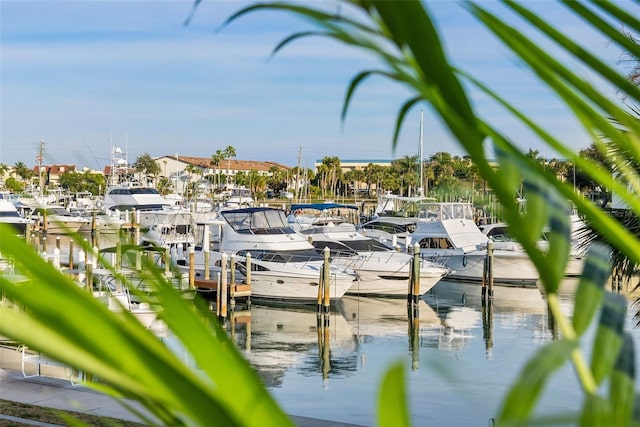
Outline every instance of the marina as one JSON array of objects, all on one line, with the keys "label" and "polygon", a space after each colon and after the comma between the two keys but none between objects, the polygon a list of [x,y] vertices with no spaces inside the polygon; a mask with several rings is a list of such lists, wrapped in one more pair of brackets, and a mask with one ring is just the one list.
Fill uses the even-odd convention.
[{"label": "marina", "polygon": [[[416,317],[412,321],[406,298],[371,297],[346,295],[331,304],[324,326],[318,323],[318,314],[314,305],[290,306],[271,305],[256,301],[249,307],[230,308],[224,324],[229,336],[285,411],[292,415],[366,426],[376,424],[376,399],[382,376],[392,363],[399,362],[405,367],[411,417],[414,425],[490,425],[510,385],[536,350],[558,337],[558,331],[547,309],[544,295],[538,287],[496,286],[491,302],[482,299],[481,285],[444,278],[418,299]],[[572,368],[568,364],[553,376],[535,413],[542,416],[565,415],[580,404],[582,396]],[[149,326],[159,338],[182,357],[186,364],[197,370],[195,363],[161,322],[155,320]],[[561,287],[560,299],[563,311],[569,315],[578,278],[566,278]],[[630,296],[626,327],[638,344],[640,336],[633,319],[636,310]],[[51,234],[46,238],[48,251],[60,246],[63,259],[70,242]],[[67,375],[64,367],[45,364],[37,367],[42,375]],[[16,360],[3,356],[0,368],[20,372]],[[99,247],[114,246],[115,235],[100,235]],[[27,364],[25,373],[33,375],[35,366]]]}]

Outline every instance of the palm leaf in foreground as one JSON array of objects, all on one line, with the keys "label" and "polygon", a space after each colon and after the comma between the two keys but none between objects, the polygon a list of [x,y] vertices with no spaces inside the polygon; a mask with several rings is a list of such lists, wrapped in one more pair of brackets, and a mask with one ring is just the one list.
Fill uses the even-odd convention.
[{"label": "palm leaf in foreground", "polygon": [[1,289],[5,296],[24,308],[20,310],[7,306],[0,307],[0,334],[6,336],[99,379],[89,385],[118,397],[132,398],[140,402],[164,424],[207,425],[214,419],[224,425],[291,425],[290,420],[275,403],[258,378],[217,324],[211,329],[190,304],[165,281],[159,280],[154,284],[157,297],[163,308],[164,318],[203,370],[197,372],[188,367],[165,345],[129,313],[115,314],[84,289],[47,263],[3,225],[0,229],[0,254],[16,261],[16,269],[27,277],[26,281],[14,281],[5,276],[0,276]]}]

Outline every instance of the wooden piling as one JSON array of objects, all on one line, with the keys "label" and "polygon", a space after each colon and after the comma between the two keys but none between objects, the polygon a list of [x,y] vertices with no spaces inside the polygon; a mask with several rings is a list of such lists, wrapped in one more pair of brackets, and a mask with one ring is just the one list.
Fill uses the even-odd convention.
[{"label": "wooden piling", "polygon": [[85,260],[85,278],[86,288],[89,292],[93,292],[92,274],[93,268],[93,264],[87,260]]},{"label": "wooden piling", "polygon": [[236,256],[234,252],[230,256],[230,287],[229,294],[230,302],[232,309],[235,305],[236,277]]},{"label": "wooden piling", "polygon": [[321,268],[320,275],[318,283],[317,302],[317,309],[318,319],[320,319],[320,315],[322,312],[322,306],[324,291],[324,279],[325,275],[324,273],[325,265],[323,264]]},{"label": "wooden piling", "polygon": [[205,280],[209,280],[210,278],[210,252],[206,246],[205,245],[204,252],[204,276]]},{"label": "wooden piling", "polygon": [[191,247],[190,246],[188,255],[189,259],[189,289],[195,289],[195,251],[193,247]]},{"label": "wooden piling", "polygon": [[42,219],[42,230],[44,235],[46,236],[48,227],[47,214],[47,209],[45,208],[41,211],[43,212]]},{"label": "wooden piling", "polygon": [[412,265],[413,275],[413,285],[411,290],[412,300],[412,305],[417,308],[420,296],[420,266],[421,262],[420,255],[420,247],[419,243],[415,243],[413,251],[413,261]]},{"label": "wooden piling", "polygon": [[493,255],[494,249],[494,242],[490,239],[487,244],[487,268],[488,274],[487,272],[488,279],[487,277],[488,283],[488,296],[490,300],[493,300],[494,286],[494,273],[493,269],[494,261]]},{"label": "wooden piling", "polygon": [[96,232],[97,228],[97,215],[96,211],[93,211],[92,213],[91,226],[91,232],[94,233]]},{"label": "wooden piling", "polygon": [[226,253],[223,253],[221,263],[221,274],[219,290],[217,297],[219,301],[219,305],[220,309],[218,312],[218,317],[225,318],[227,317],[227,285],[228,287],[227,267],[228,257]]},{"label": "wooden piling", "polygon": [[100,230],[96,229],[92,234],[91,232],[92,240],[92,244],[96,246],[98,246],[100,243]]},{"label": "wooden piling", "polygon": [[74,243],[73,239],[69,239],[69,249],[68,264],[68,268],[71,270],[75,269],[74,268]]},{"label": "wooden piling", "polygon": [[324,280],[323,278],[324,286],[324,302],[323,302],[325,314],[328,314],[330,310],[330,249],[327,247],[325,247],[324,252],[324,259],[323,270]]},{"label": "wooden piling", "polygon": [[116,241],[116,250],[115,257],[116,255],[115,262],[115,266],[116,270],[120,270],[122,267],[122,245],[120,241]]}]

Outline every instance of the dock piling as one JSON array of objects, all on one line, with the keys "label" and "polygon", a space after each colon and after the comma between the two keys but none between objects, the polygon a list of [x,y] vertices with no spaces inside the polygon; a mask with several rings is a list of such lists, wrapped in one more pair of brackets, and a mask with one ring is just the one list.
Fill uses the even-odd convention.
[{"label": "dock piling", "polygon": [[227,288],[228,284],[227,267],[228,257],[226,253],[223,253],[221,263],[221,277],[219,281],[220,285],[219,287],[220,291],[217,296],[219,302],[219,306],[218,317],[226,320],[227,314]]},{"label": "dock piling", "polygon": [[328,314],[330,310],[330,249],[325,246],[324,253],[323,275],[324,299],[323,303],[324,307],[324,313]]},{"label": "dock piling", "polygon": [[195,251],[193,247],[190,247],[189,250],[188,254],[189,260],[189,289],[195,289]]}]

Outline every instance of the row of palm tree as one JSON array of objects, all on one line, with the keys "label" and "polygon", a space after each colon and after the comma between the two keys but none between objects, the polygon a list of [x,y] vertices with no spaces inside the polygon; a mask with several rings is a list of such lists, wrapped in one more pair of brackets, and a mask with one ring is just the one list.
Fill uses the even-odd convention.
[{"label": "row of palm tree", "polygon": [[[421,187],[426,195],[440,197],[444,194],[451,196],[486,195],[489,190],[485,181],[481,179],[477,168],[469,156],[458,156],[445,152],[438,152],[423,160],[423,182],[420,184],[419,163],[418,156],[405,156],[392,161],[389,166],[371,163],[360,169],[353,169],[343,172],[340,159],[337,155],[324,157],[317,170],[295,167],[290,170],[272,166],[267,177],[254,170],[248,173],[240,172],[233,175],[235,185],[248,187],[259,197],[265,197],[270,191],[276,194],[294,189],[298,180],[296,199],[309,198],[327,199],[340,196],[349,197],[360,195],[372,198],[380,188],[401,195],[415,195]],[[573,183],[574,187],[582,192],[593,193],[602,191],[589,175],[569,161],[541,156],[539,151],[530,149],[527,155],[547,168],[564,181]],[[186,173],[209,180],[216,190],[224,189],[231,179],[230,160],[236,157],[235,147],[229,146],[222,150],[218,150],[211,157],[210,165],[218,172],[214,175],[205,176],[205,169],[192,163],[185,168]],[[149,154],[139,156],[133,166],[136,171],[147,176],[153,176],[159,190],[164,193],[178,190],[168,177],[162,177],[160,168]],[[5,187],[11,190],[21,190],[35,175],[22,161],[12,167],[1,165],[0,174],[8,172],[17,178],[5,180]],[[612,170],[611,164],[596,146],[592,145],[581,151],[580,155],[593,160]],[[96,186],[87,184],[87,188],[81,188],[83,182],[76,179],[65,179],[60,181],[60,185],[66,188],[69,182],[74,182],[74,191],[95,191]],[[197,182],[192,182],[183,188],[189,195],[196,191]],[[227,171],[223,172],[225,159]]]}]

